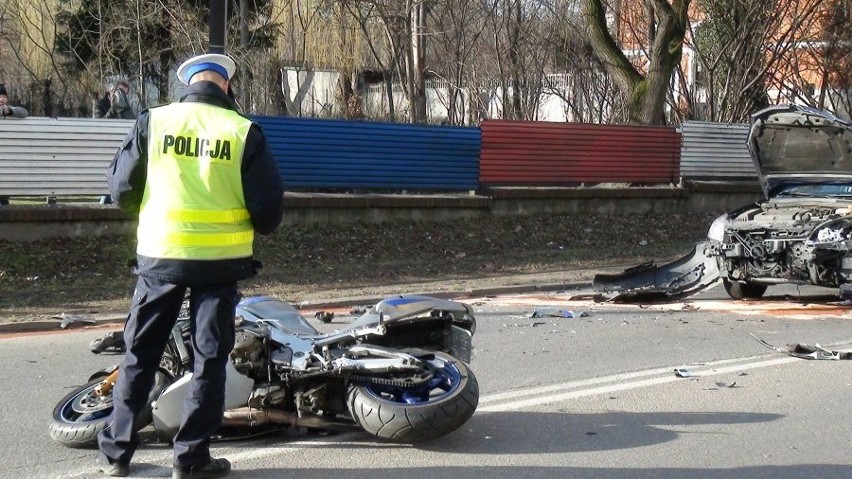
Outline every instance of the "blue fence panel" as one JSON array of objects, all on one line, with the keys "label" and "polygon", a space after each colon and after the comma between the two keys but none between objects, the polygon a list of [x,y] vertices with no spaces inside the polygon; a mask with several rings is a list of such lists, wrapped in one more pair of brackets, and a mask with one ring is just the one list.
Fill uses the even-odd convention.
[{"label": "blue fence panel", "polygon": [[422,190],[477,190],[478,184],[481,135],[479,128],[447,126],[430,126],[374,122],[255,116],[253,120],[260,124],[266,135],[286,188],[316,189],[320,188],[399,189]]}]

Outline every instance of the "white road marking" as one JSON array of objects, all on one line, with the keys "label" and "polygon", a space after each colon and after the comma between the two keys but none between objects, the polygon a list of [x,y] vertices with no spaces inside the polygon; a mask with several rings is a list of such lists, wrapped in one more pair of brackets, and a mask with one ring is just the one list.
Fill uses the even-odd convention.
[{"label": "white road marking", "polygon": [[[231,463],[236,463],[261,459],[270,456],[277,456],[290,453],[300,452],[304,449],[311,448],[333,446],[351,446],[353,441],[363,433],[355,432],[336,435],[332,441],[321,438],[314,440],[303,440],[288,442],[286,446],[265,445],[261,448],[242,450],[244,449],[228,448],[226,443],[213,443],[214,457],[226,457]],[[163,469],[172,470],[172,453],[170,448],[164,451],[150,451],[138,450],[131,466],[132,477],[162,477]],[[92,454],[93,466],[75,471],[65,475],[51,476],[62,479],[91,478],[98,467],[94,463],[94,453]],[[372,444],[363,441],[358,444]],[[151,465],[142,466],[142,462]],[[376,441],[375,446],[381,446]]]},{"label": "white road marking", "polygon": [[[553,392],[558,392],[606,383],[627,381],[633,379],[669,373],[673,373],[674,366],[624,373],[559,384],[528,388],[481,396],[479,405],[522,397],[526,397]],[[685,366],[677,366],[690,368],[699,367],[706,368],[719,366],[727,364],[758,360],[766,356],[751,356],[745,357],[721,360],[711,362]]]},{"label": "white road marking", "polygon": [[[531,392],[522,390],[516,391],[505,399],[517,398],[516,400],[478,407],[476,412],[499,412],[515,410],[595,395],[604,394],[685,380],[674,375],[675,366],[667,368],[661,368],[633,373],[621,374],[564,384],[552,394],[530,397]],[[690,369],[692,377],[699,378],[785,364],[803,360],[798,358],[784,357],[760,361],[748,362],[717,368],[713,363]],[[607,385],[569,391],[564,390],[588,385],[614,383]],[[623,382],[625,377],[658,376],[629,382]],[[490,397],[486,397],[486,401],[493,402]]]}]

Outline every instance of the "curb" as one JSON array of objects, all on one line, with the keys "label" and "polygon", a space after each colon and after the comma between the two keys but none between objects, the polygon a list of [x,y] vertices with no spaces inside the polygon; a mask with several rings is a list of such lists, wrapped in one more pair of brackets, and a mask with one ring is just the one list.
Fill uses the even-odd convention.
[{"label": "curb", "polygon": [[[557,291],[590,287],[591,282],[541,284],[537,285],[524,285],[484,288],[476,288],[467,290],[426,292],[420,293],[405,293],[405,296],[415,295],[422,295],[431,296],[442,299],[463,299],[506,294],[516,294],[532,292]],[[73,324],[64,330],[59,327],[63,321],[59,319],[53,320],[28,321],[5,323],[0,323],[0,334],[39,332],[56,332],[85,329],[89,327],[123,323],[126,318],[125,314],[110,314],[86,316],[86,323]],[[360,305],[371,305],[394,295],[340,298],[328,300],[301,302],[295,306],[299,309],[312,309],[333,308]]]},{"label": "curb", "polygon": [[52,331],[78,330],[93,326],[97,326],[114,323],[120,323],[125,320],[126,314],[107,314],[103,315],[97,315],[87,316],[85,323],[72,324],[65,329],[61,329],[62,319],[50,320],[28,321],[5,323],[0,323],[0,334],[5,333],[39,332]]}]

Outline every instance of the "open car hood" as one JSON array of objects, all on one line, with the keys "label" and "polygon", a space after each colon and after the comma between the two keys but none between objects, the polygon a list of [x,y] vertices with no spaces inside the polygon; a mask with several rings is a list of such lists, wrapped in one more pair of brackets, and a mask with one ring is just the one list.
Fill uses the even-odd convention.
[{"label": "open car hood", "polygon": [[852,184],[852,124],[824,111],[795,105],[784,105],[766,108],[754,114],[748,139],[748,147],[754,162],[763,191],[767,198],[785,186],[808,184],[843,183]]}]

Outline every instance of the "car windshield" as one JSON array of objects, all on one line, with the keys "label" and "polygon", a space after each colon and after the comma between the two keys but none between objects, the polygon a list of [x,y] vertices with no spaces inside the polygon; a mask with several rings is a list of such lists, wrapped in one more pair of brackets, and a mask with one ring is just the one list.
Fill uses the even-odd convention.
[{"label": "car windshield", "polygon": [[807,184],[802,185],[788,186],[777,193],[776,196],[814,197],[852,197],[852,184],[819,184],[817,185]]}]

